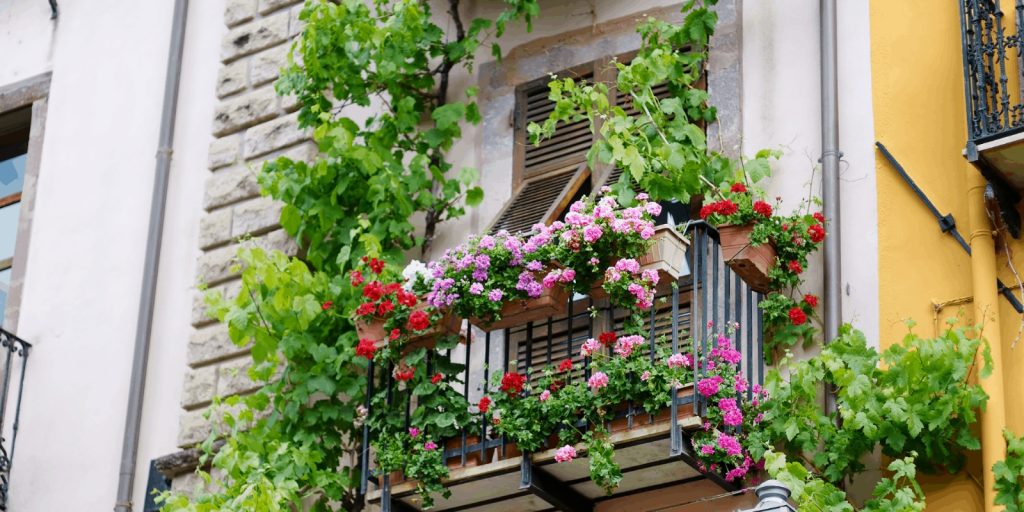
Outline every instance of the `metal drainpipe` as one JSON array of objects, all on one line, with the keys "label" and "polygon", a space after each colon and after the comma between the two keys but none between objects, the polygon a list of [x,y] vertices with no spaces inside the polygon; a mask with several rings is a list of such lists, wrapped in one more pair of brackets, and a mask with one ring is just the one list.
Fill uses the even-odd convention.
[{"label": "metal drainpipe", "polygon": [[160,130],[143,273],[125,424],[117,494],[114,510],[118,512],[132,512],[132,495],[140,430],[154,308],[168,183],[173,144],[173,139],[188,6],[188,0],[175,0],[163,101]]},{"label": "metal drainpipe", "polygon": [[[820,0],[820,64],[821,81],[822,165],[823,213],[828,223],[829,232],[824,242],[824,312],[825,344],[837,338],[842,320],[842,291],[841,272],[839,162],[841,156],[839,141],[837,27],[836,0]],[[825,412],[830,413],[836,411],[834,389],[825,391]]]}]

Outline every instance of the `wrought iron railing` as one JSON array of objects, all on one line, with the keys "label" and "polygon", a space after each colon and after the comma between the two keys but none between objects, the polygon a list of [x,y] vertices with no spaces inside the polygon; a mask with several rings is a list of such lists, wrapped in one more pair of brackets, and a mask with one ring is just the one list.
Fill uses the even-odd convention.
[{"label": "wrought iron railing", "polygon": [[[0,511],[5,511],[9,509],[9,497],[11,471],[13,463],[20,416],[20,412],[27,361],[31,348],[31,344],[4,330],[0,329],[0,347],[4,352],[4,358],[2,380],[2,394],[0,394]],[[8,423],[8,405],[13,400],[13,421],[10,425],[10,433],[6,430]],[[12,389],[12,377],[17,381]]]},{"label": "wrought iron railing", "polygon": [[968,132],[968,152],[972,153],[978,145],[1002,137],[1024,131],[1024,83],[1021,78],[1024,68],[1024,0],[1016,0],[1010,34],[1004,24],[1004,14],[998,0],[960,0],[960,8],[964,73],[964,84]]},{"label": "wrought iron railing", "polygon": [[[713,347],[709,327],[717,328],[736,321],[741,327],[736,336],[736,349],[742,353],[741,372],[750,383],[763,383],[764,370],[761,337],[760,293],[755,292],[724,264],[717,231],[701,221],[690,225],[687,230],[690,245],[686,257],[690,274],[662,292],[651,312],[648,327],[648,351],[653,360],[659,348],[658,343],[670,344],[672,352],[690,353],[694,361],[702,361]],[[580,348],[586,340],[606,330],[620,330],[624,314],[608,306],[607,302],[577,295],[569,300],[568,314],[492,332],[469,332],[470,339],[452,357],[463,362],[468,370],[461,380],[462,390],[472,403],[490,391],[491,374],[514,364],[525,374],[530,368],[556,363],[568,357],[582,369],[577,378],[590,378],[588,360],[580,356]],[[515,455],[509,452],[510,445],[481,414],[478,429],[483,434],[470,436],[465,432],[444,451],[450,466],[465,466],[470,459],[481,465]],[[390,475],[374,470],[369,428],[364,426],[361,467],[362,493],[366,493],[371,484],[379,488],[382,511],[392,510]],[[704,413],[706,405],[702,395],[697,393],[695,383],[702,378],[702,370],[695,365],[693,380],[682,384],[668,408],[668,423],[676,427],[682,417],[681,409],[698,416]],[[630,402],[616,419],[625,421],[628,428],[655,423],[655,414],[666,411],[644,411]],[[665,455],[693,462],[682,428],[672,427],[670,433],[670,453]],[[370,394],[384,386],[391,392],[394,385],[391,368],[375,370],[371,363],[368,373]],[[396,405],[395,414],[404,414],[408,424],[411,404]],[[529,478],[528,457],[523,457],[523,479]],[[708,477],[724,486],[728,486],[718,473]]]}]

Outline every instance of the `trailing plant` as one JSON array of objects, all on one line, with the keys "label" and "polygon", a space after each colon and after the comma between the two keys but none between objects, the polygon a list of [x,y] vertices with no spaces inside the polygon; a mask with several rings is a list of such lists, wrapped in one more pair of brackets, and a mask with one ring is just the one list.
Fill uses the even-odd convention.
[{"label": "trailing plant", "polygon": [[740,326],[734,324],[727,326],[726,333],[708,333],[712,341],[710,352],[700,361],[701,377],[696,384],[698,392],[706,403],[703,427],[692,435],[692,444],[700,462],[699,469],[723,474],[726,481],[743,480],[750,472],[758,470],[761,466],[759,458],[755,459],[751,453],[752,441],[758,438],[750,435],[757,430],[763,418],[762,410],[768,400],[768,392],[759,385],[749,383],[740,373],[741,353],[734,349],[732,337]]},{"label": "trailing plant", "polygon": [[997,462],[992,468],[995,478],[995,487],[996,493],[995,504],[1004,506],[1007,512],[1019,512],[1024,510],[1024,438],[1015,436],[1012,432],[1006,430],[1003,434],[1007,444],[1006,447],[1007,455],[1005,460]]},{"label": "trailing plant", "polygon": [[[356,354],[357,338],[350,318],[322,310],[327,301],[340,311],[353,311],[360,301],[344,275],[368,255],[397,264],[411,248],[429,249],[438,223],[458,216],[483,198],[473,169],[455,169],[446,156],[466,124],[478,124],[480,117],[472,87],[456,100],[449,90],[451,72],[459,67],[471,68],[477,49],[499,37],[511,21],[522,20],[528,25],[538,13],[537,0],[507,0],[497,19],[462,20],[459,0],[449,0],[447,15],[433,12],[430,2],[397,0],[308,0],[299,17],[305,26],[276,85],[279,94],[297,97],[299,126],[310,130],[320,152],[312,163],[280,158],[266,164],[258,179],[264,193],[283,203],[281,226],[300,241],[302,260],[253,248],[238,253],[243,269],[241,290],[236,300],[211,295],[211,311],[228,326],[233,343],[251,347],[254,364],[247,376],[266,385],[261,391],[236,402],[255,419],[247,429],[234,432],[212,462],[226,473],[216,491],[199,492],[193,500],[167,493],[163,498],[166,510],[290,510],[295,506],[316,511],[337,506],[353,512],[363,507],[353,466],[358,459],[360,407],[365,397],[367,359]],[[356,117],[352,112],[372,104],[382,106],[369,117]]]},{"label": "trailing plant", "polygon": [[[763,317],[766,361],[771,364],[781,351],[787,350],[799,343],[806,347],[813,342],[818,331],[809,320],[814,317],[818,301],[818,296],[803,293],[800,288],[803,283],[802,275],[808,264],[808,256],[820,248],[826,234],[824,216],[819,212],[810,213],[810,206],[821,204],[816,197],[789,215],[780,215],[781,203],[778,197],[773,204],[765,200],[763,191],[753,184],[771,175],[768,169],[761,170],[763,166],[746,166],[752,168],[754,174],[740,173],[742,179],[723,185],[714,191],[718,200],[705,204],[700,211],[700,217],[715,226],[752,226],[748,242],[754,247],[769,243],[775,251],[775,261],[768,273],[770,292],[759,304]],[[762,159],[777,158],[779,153],[763,150],[757,157]]]},{"label": "trailing plant", "polygon": [[[801,458],[810,472],[833,485],[864,470],[862,458],[878,448],[887,456],[900,460],[913,453],[914,464],[927,472],[958,472],[965,460],[964,450],[979,450],[979,442],[972,432],[978,410],[986,404],[987,396],[979,385],[969,382],[972,375],[986,377],[990,372],[991,361],[986,343],[968,335],[964,329],[951,328],[935,339],[923,339],[909,332],[903,340],[880,353],[867,345],[863,334],[846,325],[841,328],[840,337],[824,347],[819,355],[804,361],[795,362],[788,356],[766,377],[766,386],[773,399],[766,404],[762,426],[752,435],[760,439],[758,453],[773,445],[793,458]],[[820,395],[821,384],[835,390],[836,412],[822,413]],[[983,365],[975,367],[979,351]],[[891,499],[903,500],[904,492]]]}]

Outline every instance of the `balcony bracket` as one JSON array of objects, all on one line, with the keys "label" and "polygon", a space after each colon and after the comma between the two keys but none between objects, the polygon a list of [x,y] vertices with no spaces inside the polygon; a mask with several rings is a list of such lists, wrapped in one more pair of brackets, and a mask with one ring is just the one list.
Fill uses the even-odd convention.
[{"label": "balcony bracket", "polygon": [[521,466],[521,481],[519,489],[526,490],[540,498],[556,509],[566,512],[591,512],[594,508],[594,504],[590,499],[579,493],[547,472],[533,465],[529,454],[523,454]]}]

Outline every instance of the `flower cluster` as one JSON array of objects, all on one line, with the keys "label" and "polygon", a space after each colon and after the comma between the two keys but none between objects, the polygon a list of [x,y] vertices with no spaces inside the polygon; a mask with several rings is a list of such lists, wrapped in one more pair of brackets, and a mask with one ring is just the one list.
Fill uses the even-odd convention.
[{"label": "flower cluster", "polygon": [[626,331],[635,334],[644,332],[644,318],[643,311],[648,310],[653,306],[656,288],[660,277],[657,271],[650,269],[642,270],[640,264],[636,259],[628,258],[622,258],[605,271],[602,287],[608,294],[611,302],[626,310],[629,314],[625,327]]},{"label": "flower cluster", "polygon": [[742,480],[756,465],[750,451],[753,442],[748,436],[762,420],[762,410],[767,394],[758,384],[751,385],[740,373],[741,353],[734,348],[732,337],[738,328],[738,324],[731,324],[725,333],[709,335],[716,339],[708,355],[699,362],[699,369],[704,376],[697,382],[697,390],[706,405],[703,428],[693,435],[693,442],[702,470],[724,473],[727,481]]}]

